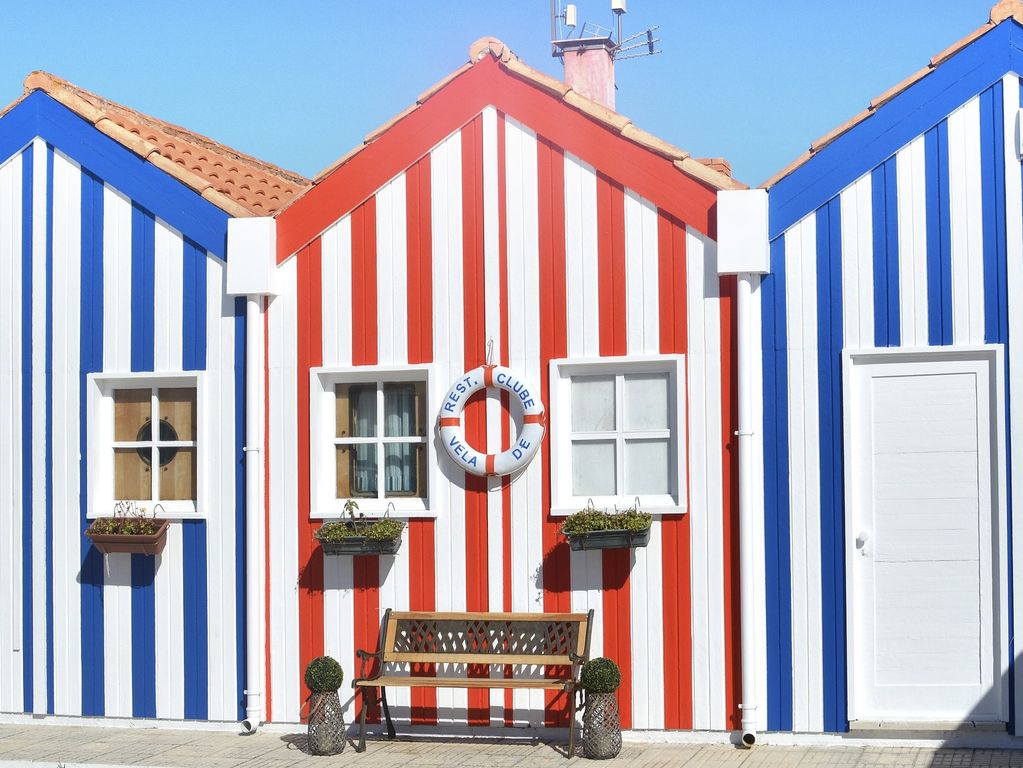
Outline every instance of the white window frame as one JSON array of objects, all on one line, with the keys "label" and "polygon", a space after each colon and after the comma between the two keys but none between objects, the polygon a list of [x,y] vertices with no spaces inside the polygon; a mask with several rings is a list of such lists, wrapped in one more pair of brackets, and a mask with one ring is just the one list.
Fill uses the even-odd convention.
[{"label": "white window frame", "polygon": [[[431,510],[430,500],[442,479],[437,471],[435,436],[430,414],[436,413],[438,404],[434,402],[437,393],[432,365],[411,365],[404,366],[319,367],[310,370],[310,481],[311,501],[310,518],[315,519],[338,519],[344,517],[344,499],[336,499],[336,398],[335,387],[339,384],[358,384],[388,382],[421,382],[425,383],[426,432],[425,436],[427,497],[356,498],[360,512],[371,518],[386,514],[404,518],[435,518]],[[381,434],[365,442],[377,444],[388,442],[409,442],[401,438],[386,438]],[[382,451],[378,450],[378,469],[383,458]],[[381,406],[378,402],[378,419],[382,418]],[[378,489],[382,487],[378,475]]]},{"label": "white window frame", "polygon": [[[687,511],[685,368],[685,357],[681,355],[657,355],[552,360],[550,364],[551,461],[552,495],[551,515],[565,516],[583,509],[591,498],[598,509],[622,509],[632,506],[638,496],[622,493],[611,496],[576,496],[572,494],[571,407],[571,380],[573,376],[591,375],[616,376],[616,404],[617,442],[622,443],[621,419],[623,378],[626,374],[667,373],[669,378],[669,485],[671,492],[667,494],[642,494],[638,497],[642,511],[654,514],[679,514]],[[616,450],[616,471],[625,464],[620,444]],[[617,488],[624,487],[620,477]]]},{"label": "white window frame", "polygon": [[145,507],[150,515],[158,502],[161,506],[160,517],[167,519],[206,519],[204,502],[205,458],[209,437],[206,421],[205,396],[205,373],[201,371],[157,373],[148,372],[115,374],[95,373],[87,375],[88,402],[87,406],[88,496],[87,519],[112,516],[116,502],[121,500],[114,497],[114,412],[113,395],[116,390],[139,389],[194,388],[196,392],[196,440],[181,443],[195,444],[196,456],[196,500],[132,500]]}]

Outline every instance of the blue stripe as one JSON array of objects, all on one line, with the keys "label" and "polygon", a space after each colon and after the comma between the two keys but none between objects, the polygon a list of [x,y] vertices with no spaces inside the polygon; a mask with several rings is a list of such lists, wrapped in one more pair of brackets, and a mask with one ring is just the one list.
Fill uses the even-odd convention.
[{"label": "blue stripe", "polygon": [[951,234],[950,229],[950,218],[947,121],[943,120],[925,134],[925,183],[927,251],[928,337],[931,346],[952,344]]},{"label": "blue stripe", "polygon": [[822,623],[823,683],[823,722],[825,732],[847,732],[845,613],[843,451],[842,422],[841,359],[843,331],[840,201],[835,198],[816,212],[817,249],[818,372],[819,406]]},{"label": "blue stripe", "polygon": [[132,322],[131,345],[131,371],[154,371],[154,323],[155,301],[155,253],[154,249],[155,221],[153,216],[133,201],[131,228],[131,308]]},{"label": "blue stripe", "polygon": [[1004,153],[1003,96],[1002,82],[980,94],[980,147],[981,161],[985,328],[985,341],[991,343],[1008,341],[1006,273],[1007,262],[1006,247],[1005,176]]},{"label": "blue stripe", "polygon": [[22,310],[21,319],[22,431],[21,442],[22,494],[22,597],[23,622],[22,643],[24,712],[33,712],[34,668],[33,625],[33,529],[32,454],[33,444],[32,421],[33,400],[32,385],[32,284],[33,274],[32,251],[32,221],[34,152],[31,144],[22,154]]},{"label": "blue stripe", "polygon": [[891,158],[871,172],[872,208],[875,347],[898,346],[900,341],[899,286],[898,263],[899,258],[897,216],[897,170],[895,158]]},{"label": "blue stripe", "polygon": [[152,718],[156,716],[155,689],[156,685],[155,664],[155,599],[154,582],[156,557],[132,554],[131,559],[131,586],[132,706],[132,716],[138,718]]},{"label": "blue stripe", "polygon": [[38,136],[70,156],[93,173],[148,210],[159,211],[161,218],[174,228],[186,234],[205,249],[223,258],[226,254],[227,214],[189,188],[100,131],[55,100],[40,91],[34,91],[0,119],[0,157],[11,157]]},{"label": "blue stripe", "polygon": [[236,660],[238,699],[238,719],[243,719],[245,715],[244,696],[246,673],[246,625],[245,621],[246,583],[244,576],[246,572],[245,537],[246,504],[244,454],[243,448],[245,444],[246,382],[245,374],[246,368],[246,300],[240,297],[235,299],[235,366],[234,370],[235,396],[235,527],[236,631]]},{"label": "blue stripe", "polygon": [[[131,555],[132,655],[132,708],[134,717],[156,717],[155,696],[156,679],[155,662],[155,598],[154,591],[155,557],[143,555]],[[154,339],[155,221],[153,216],[133,201],[132,206],[131,297],[131,371],[154,371]]]},{"label": "blue stripe", "polygon": [[761,285],[762,305],[763,390],[764,412],[765,558],[767,637],[767,731],[790,731],[792,726],[791,571],[789,502],[788,423],[785,272],[785,246],[783,236],[771,242],[771,273],[763,276]]},{"label": "blue stripe", "polygon": [[[88,491],[87,408],[86,386],[88,373],[103,371],[103,248],[104,186],[102,181],[83,168],[81,196],[81,292],[79,412],[81,416],[79,440],[80,462],[80,524],[83,532],[88,527],[87,510]],[[103,601],[104,561],[102,555],[83,534],[81,541],[81,636],[82,714],[86,716],[102,716],[104,712],[105,691],[104,684],[104,614]]]},{"label": "blue stripe", "polygon": [[47,650],[47,713],[54,714],[54,639],[53,576],[53,462],[52,452],[53,440],[53,259],[53,187],[54,162],[53,146],[47,146],[46,171],[46,193],[45,306],[46,313],[45,330],[45,401],[46,405],[45,426],[45,486],[46,580]]},{"label": "blue stripe", "polygon": [[771,187],[769,199],[770,211],[770,238],[777,237],[809,212],[817,209],[862,175],[870,171],[879,158],[890,157],[900,148],[929,129],[962,104],[1000,79],[1007,71],[1023,72],[1023,27],[1011,20],[1007,20],[963,49],[878,109],[869,117],[815,153],[811,159]]},{"label": "blue stripe", "polygon": [[182,329],[183,359],[183,370],[202,370],[206,368],[207,297],[207,256],[205,250],[185,237],[183,252],[183,325]]},{"label": "blue stripe", "polygon": [[184,638],[182,652],[184,660],[184,718],[194,720],[205,720],[208,716],[208,627],[207,544],[207,523],[203,520],[182,520],[184,627]]},{"label": "blue stripe", "polygon": [[[183,601],[184,633],[182,653],[184,660],[184,715],[185,719],[204,720],[208,718],[208,624],[207,522],[203,520],[182,521],[183,563]],[[206,253],[192,241],[185,239],[183,250],[182,366],[184,370],[201,370],[206,368]]]}]

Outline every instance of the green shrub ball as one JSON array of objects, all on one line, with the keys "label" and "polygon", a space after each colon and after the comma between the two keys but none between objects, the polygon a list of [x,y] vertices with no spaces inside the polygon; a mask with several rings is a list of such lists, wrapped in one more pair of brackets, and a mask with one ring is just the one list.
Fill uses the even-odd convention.
[{"label": "green shrub ball", "polygon": [[305,669],[304,678],[306,685],[312,693],[318,694],[335,692],[341,687],[344,677],[343,670],[339,662],[329,656],[322,656],[312,660]]},{"label": "green shrub ball", "polygon": [[619,687],[621,680],[621,675],[618,665],[612,660],[604,657],[600,657],[586,662],[582,668],[580,681],[583,688],[589,693],[612,693]]}]

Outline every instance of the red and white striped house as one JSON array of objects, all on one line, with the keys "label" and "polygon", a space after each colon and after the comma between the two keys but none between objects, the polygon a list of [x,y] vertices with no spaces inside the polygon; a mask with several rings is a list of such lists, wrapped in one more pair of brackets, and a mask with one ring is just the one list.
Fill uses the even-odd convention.
[{"label": "red and white striped house", "polygon": [[[630,730],[739,728],[739,608],[738,601],[734,277],[718,277],[715,253],[715,194],[738,186],[722,161],[700,161],[633,126],[628,119],[524,64],[498,40],[484,39],[471,46],[470,61],[321,175],[307,193],[276,216],[275,295],[265,302],[266,472],[266,720],[300,721],[305,663],[326,652],[356,671],[355,649],[375,649],[383,610],[595,611],[592,654],[613,657],[622,668],[622,722]],[[552,426],[533,461],[515,476],[485,478],[465,472],[446,452],[434,428],[444,395],[454,380],[490,359],[538,386]],[[543,691],[394,690],[396,718],[473,727],[564,725],[563,714]],[[572,553],[558,531],[562,518],[591,499],[600,507],[640,505],[655,516],[649,547]],[[410,521],[397,556],[325,557],[312,535],[324,520],[338,517],[348,496],[368,515],[390,514]],[[495,453],[512,445],[516,412],[491,389],[465,407],[466,440],[482,452]]]}]

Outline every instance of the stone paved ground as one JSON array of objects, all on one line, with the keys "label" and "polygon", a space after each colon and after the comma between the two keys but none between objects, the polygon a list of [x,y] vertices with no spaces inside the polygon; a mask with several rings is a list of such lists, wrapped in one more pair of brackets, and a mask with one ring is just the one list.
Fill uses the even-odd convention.
[{"label": "stone paved ground", "polygon": [[[220,732],[38,725],[0,726],[0,766],[35,762],[67,766],[72,764],[160,766],[170,768],[289,768],[293,766],[384,768],[558,768],[591,764],[580,756],[567,761],[556,745],[515,741],[454,740],[445,742],[408,740],[370,742],[366,753],[356,754],[350,744],[341,756],[315,757],[303,753],[304,737],[263,732],[249,737]],[[786,765],[802,768],[868,768],[874,766],[920,768],[1023,767],[1023,750],[943,749],[901,746],[891,747],[855,745],[800,747],[762,745],[748,751],[724,745],[627,743],[618,758],[604,765],[632,768],[736,768],[779,768]]]}]

